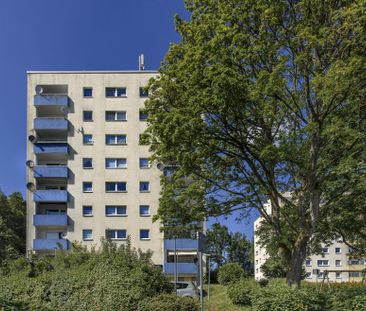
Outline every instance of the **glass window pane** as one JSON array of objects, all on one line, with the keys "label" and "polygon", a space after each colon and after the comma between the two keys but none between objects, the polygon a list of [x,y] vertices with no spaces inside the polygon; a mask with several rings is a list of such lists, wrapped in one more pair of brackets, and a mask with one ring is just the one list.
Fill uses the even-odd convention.
[{"label": "glass window pane", "polygon": [[126,168],[127,166],[127,160],[125,159],[117,159],[117,167],[120,168]]},{"label": "glass window pane", "polygon": [[84,192],[88,192],[92,191],[92,182],[83,182],[83,190]]},{"label": "glass window pane", "polygon": [[83,239],[85,240],[92,239],[92,230],[88,229],[84,230],[83,231]]},{"label": "glass window pane", "polygon": [[148,97],[149,93],[148,95],[148,91],[146,87],[140,87],[139,89],[139,93],[140,97]]},{"label": "glass window pane", "polygon": [[118,135],[117,138],[117,143],[120,144],[126,144],[126,136],[124,135]]},{"label": "glass window pane", "polygon": [[140,205],[140,215],[149,215],[149,206],[147,205]]},{"label": "glass window pane", "polygon": [[140,182],[140,191],[149,191],[149,182]]},{"label": "glass window pane", "polygon": [[149,160],[146,158],[140,158],[140,168],[149,168]]},{"label": "glass window pane", "polygon": [[115,207],[113,206],[106,206],[106,215],[114,215],[115,213]]},{"label": "glass window pane", "polygon": [[141,110],[140,109],[139,116],[139,120],[142,121],[146,121],[148,118],[148,114],[145,112]]},{"label": "glass window pane", "polygon": [[89,134],[84,134],[83,137],[83,143],[86,144],[92,144],[93,142],[92,140],[93,136]]},{"label": "glass window pane", "polygon": [[126,94],[126,88],[117,88],[117,93],[116,91],[117,97],[125,96]]},{"label": "glass window pane", "polygon": [[107,193],[109,191],[115,191],[116,183],[112,182],[106,182],[106,189]]},{"label": "glass window pane", "polygon": [[91,111],[83,111],[83,120],[86,121],[92,121],[93,119],[93,112]]},{"label": "glass window pane", "polygon": [[117,214],[120,215],[125,215],[126,213],[126,207],[124,206],[117,206]]},{"label": "glass window pane", "polygon": [[125,239],[126,237],[126,230],[117,230],[117,238],[120,239]]},{"label": "glass window pane", "polygon": [[114,121],[115,119],[115,112],[113,111],[106,111],[106,120],[109,121]]},{"label": "glass window pane", "polygon": [[126,120],[126,112],[122,111],[118,111],[117,113],[116,111],[116,120]]},{"label": "glass window pane", "polygon": [[143,229],[141,230],[140,231],[140,239],[149,239],[149,230]]},{"label": "glass window pane", "polygon": [[115,88],[106,88],[106,97],[115,97],[115,90],[116,92]]},{"label": "glass window pane", "polygon": [[115,237],[115,233],[114,230],[106,230],[106,238],[109,239],[113,239]]},{"label": "glass window pane", "polygon": [[112,158],[107,158],[106,161],[106,168],[115,168],[116,166],[116,160]]},{"label": "glass window pane", "polygon": [[124,182],[118,182],[117,185],[117,191],[126,191],[126,183]]},{"label": "glass window pane", "polygon": [[83,215],[92,215],[92,206],[83,206]]},{"label": "glass window pane", "polygon": [[83,161],[83,167],[86,168],[92,168],[92,158],[84,158]]},{"label": "glass window pane", "polygon": [[106,144],[115,144],[116,136],[114,135],[106,135]]},{"label": "glass window pane", "polygon": [[83,91],[83,96],[86,97],[92,97],[92,88],[84,88]]}]

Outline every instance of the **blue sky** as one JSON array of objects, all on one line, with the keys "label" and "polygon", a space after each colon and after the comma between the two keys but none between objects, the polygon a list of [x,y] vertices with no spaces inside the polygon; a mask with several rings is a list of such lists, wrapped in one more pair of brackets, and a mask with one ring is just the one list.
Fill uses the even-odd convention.
[{"label": "blue sky", "polygon": [[[2,136],[0,151],[0,189],[7,194],[17,191],[25,193],[26,129],[26,70],[131,70],[138,69],[138,53],[145,53],[146,70],[157,70],[171,42],[179,42],[180,36],[175,32],[173,19],[176,12],[187,19],[188,15],[184,8],[183,0],[64,0],[60,1],[42,0],[2,0],[0,5],[0,127]],[[237,224],[234,216],[219,220],[229,226],[230,230],[245,232],[250,238],[252,234],[252,222]]]}]

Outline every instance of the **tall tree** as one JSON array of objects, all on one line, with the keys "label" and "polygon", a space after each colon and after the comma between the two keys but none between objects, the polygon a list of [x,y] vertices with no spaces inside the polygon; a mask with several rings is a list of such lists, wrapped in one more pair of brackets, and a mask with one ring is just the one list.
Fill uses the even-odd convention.
[{"label": "tall tree", "polygon": [[253,248],[253,243],[247,240],[245,234],[238,232],[234,232],[236,233],[231,233],[230,237],[230,241],[228,246],[227,251],[228,262],[237,263],[242,266],[245,271],[246,271],[248,275],[253,275],[253,260],[252,256]]},{"label": "tall tree", "polygon": [[215,264],[219,267],[226,263],[226,255],[227,249],[229,245],[231,237],[228,229],[226,225],[221,225],[218,223],[214,223],[211,227],[207,232],[206,237],[207,248],[209,253],[211,256],[211,262]]},{"label": "tall tree", "polygon": [[[270,231],[266,235],[268,243],[275,246],[288,267],[287,281],[290,286],[299,286],[303,262],[308,248],[318,240],[342,235],[347,244],[365,235],[365,206],[364,202],[365,184],[365,91],[366,5],[364,1],[282,0],[186,0],[186,6],[191,14],[189,22],[176,17],[176,27],[182,38],[180,43],[171,46],[159,70],[159,77],[150,83],[152,95],[145,106],[149,115],[149,132],[155,158],[166,163],[178,164],[179,168],[167,184],[163,182],[162,198],[158,215],[163,222],[179,208],[182,218],[198,220],[208,216],[225,214],[235,210],[245,211],[254,207],[259,211]],[[191,183],[173,199],[174,189],[182,176],[191,176]],[[267,213],[263,206],[269,199],[272,213]]]}]

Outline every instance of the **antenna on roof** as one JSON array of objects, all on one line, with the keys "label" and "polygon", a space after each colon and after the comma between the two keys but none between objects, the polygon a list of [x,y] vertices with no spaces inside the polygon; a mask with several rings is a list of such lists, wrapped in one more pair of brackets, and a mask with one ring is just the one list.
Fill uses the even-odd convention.
[{"label": "antenna on roof", "polygon": [[144,54],[142,52],[139,56],[139,70],[141,71],[145,70],[144,58]]}]

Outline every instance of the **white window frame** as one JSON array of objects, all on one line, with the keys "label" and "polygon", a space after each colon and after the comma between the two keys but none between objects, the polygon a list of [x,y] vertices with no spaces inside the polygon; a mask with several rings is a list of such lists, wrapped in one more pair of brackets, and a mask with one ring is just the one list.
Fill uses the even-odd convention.
[{"label": "white window frame", "polygon": [[[329,260],[320,259],[322,260],[317,260],[317,266],[320,267],[329,267]],[[324,264],[324,262],[327,262],[327,264]]]},{"label": "white window frame", "polygon": [[[139,168],[142,169],[147,169],[151,168],[151,164],[149,160],[149,158],[139,158]],[[148,163],[146,167],[145,166],[141,166],[141,160],[147,160]]]},{"label": "white window frame", "polygon": [[[127,135],[125,134],[106,134],[105,141],[107,146],[108,145],[127,145]],[[114,143],[107,143],[107,136],[114,136]],[[126,142],[122,143],[118,143],[118,136],[123,136],[125,137],[124,141]]]},{"label": "white window frame", "polygon": [[[127,215],[127,206],[125,205],[106,205],[105,208],[105,216],[108,217],[126,217]],[[125,208],[125,213],[123,214],[118,214],[117,212],[118,208],[121,208],[119,207]],[[107,214],[107,208],[114,208],[114,211],[116,211],[112,214]]]},{"label": "white window frame", "polygon": [[[151,213],[150,215],[150,205],[145,204],[141,204],[140,206],[139,204],[139,213],[140,217],[150,217]],[[141,208],[143,207],[147,207],[148,211],[148,214],[145,214],[141,213]]]},{"label": "white window frame", "polygon": [[[91,229],[83,229],[82,232],[82,237],[83,241],[92,241],[93,239],[93,230]],[[87,232],[85,231],[90,231],[91,235],[91,237],[87,238],[84,237],[84,232]]]},{"label": "white window frame", "polygon": [[[127,158],[106,158],[105,161],[105,168],[108,169],[127,169]],[[121,160],[125,160],[125,166],[121,167],[118,166],[118,161],[120,161]],[[112,167],[107,166],[107,162],[108,160],[112,162],[113,160],[114,162],[114,166]]]},{"label": "white window frame", "polygon": [[[342,261],[340,260],[335,260],[335,266],[337,267],[341,267],[342,265]],[[336,263],[339,262],[339,264]]]},{"label": "white window frame", "polygon": [[[127,121],[127,113],[126,111],[122,111],[119,110],[115,111],[106,111],[105,116],[105,121],[108,122],[120,122]],[[117,118],[118,114],[119,113],[124,113],[125,118],[123,119],[119,119]],[[112,114],[112,113],[114,114],[114,118],[112,119],[107,119],[107,115],[108,113]]]},{"label": "white window frame", "polygon": [[[107,237],[107,232],[106,234],[106,238],[112,240],[126,240],[127,238],[127,230],[125,229],[108,229],[105,231],[113,231],[114,233],[114,238]],[[125,237],[123,238],[118,238],[118,231],[125,231]]]},{"label": "white window frame", "polygon": [[[335,254],[342,254],[342,250],[341,247],[336,247],[335,250]],[[337,252],[337,249],[339,249],[339,252]]]},{"label": "white window frame", "polygon": [[[151,191],[151,186],[149,181],[140,181],[139,184],[139,192],[142,193],[147,193]],[[143,183],[147,183],[148,187],[148,189],[146,190],[141,190],[141,184]]]},{"label": "white window frame", "polygon": [[[91,205],[83,205],[82,207],[82,211],[83,217],[93,217],[93,206]],[[90,207],[91,209],[91,214],[85,214],[84,211],[84,207]]]},{"label": "white window frame", "polygon": [[[151,229],[140,229],[139,236],[140,240],[150,240],[151,239],[150,230]],[[148,238],[142,238],[141,235],[141,231],[148,231]]]},{"label": "white window frame", "polygon": [[[120,193],[127,192],[127,186],[127,182],[123,181],[116,181],[118,182],[112,181],[113,182],[107,181],[105,184],[105,189],[106,193]],[[126,190],[118,190],[118,183],[125,183],[126,189]],[[107,183],[114,183],[114,190],[107,190]]]},{"label": "white window frame", "polygon": [[[93,182],[89,181],[83,181],[82,184],[82,189],[83,193],[92,193],[93,191]],[[91,190],[84,190],[84,183],[91,183]]]}]

